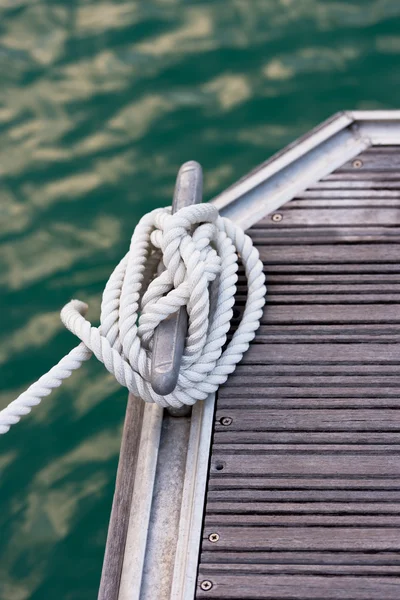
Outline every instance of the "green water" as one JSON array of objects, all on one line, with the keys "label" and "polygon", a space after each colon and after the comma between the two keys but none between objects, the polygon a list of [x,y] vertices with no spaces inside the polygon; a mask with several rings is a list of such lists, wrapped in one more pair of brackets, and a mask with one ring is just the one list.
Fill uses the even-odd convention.
[{"label": "green water", "polygon": [[[171,203],[175,175],[181,162],[196,158],[205,168],[205,196],[209,199],[270,155],[338,110],[400,108],[400,0],[334,2],[311,0],[221,0],[199,1],[155,0],[104,1],[98,0],[0,0],[0,382],[0,408],[7,404],[73,346],[76,341],[60,324],[59,309],[73,296],[89,302],[91,320],[98,320],[101,292],[109,273],[128,247],[129,237],[139,217],[151,208]],[[0,600],[84,600],[96,598],[112,496],[127,393],[93,359],[0,441]]]}]

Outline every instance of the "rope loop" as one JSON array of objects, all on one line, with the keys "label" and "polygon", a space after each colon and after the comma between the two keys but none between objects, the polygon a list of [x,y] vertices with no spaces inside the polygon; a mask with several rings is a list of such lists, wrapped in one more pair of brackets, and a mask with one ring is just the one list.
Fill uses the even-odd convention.
[{"label": "rope loop", "polygon": [[[101,306],[100,327],[93,327],[85,317],[88,305],[78,300],[72,300],[61,310],[61,319],[64,325],[82,341],[79,345],[0,413],[0,434],[7,431],[66,378],[94,353],[121,385],[147,402],[155,402],[162,406],[180,407],[185,404],[191,405],[217,390],[233,371],[247,349],[257,330],[265,301],[266,288],[262,262],[250,238],[234,222],[220,216],[217,209],[212,204],[201,204],[183,208],[172,215],[171,208],[156,209],[144,216],[139,222],[132,236],[129,251],[115,268],[104,289]],[[172,393],[164,397],[155,393],[150,384],[151,356],[155,329],[160,323],[183,306],[187,308],[189,323],[188,332],[177,385]],[[239,256],[243,264],[247,281],[247,298],[242,318],[230,341],[226,345],[235,299]]]}]

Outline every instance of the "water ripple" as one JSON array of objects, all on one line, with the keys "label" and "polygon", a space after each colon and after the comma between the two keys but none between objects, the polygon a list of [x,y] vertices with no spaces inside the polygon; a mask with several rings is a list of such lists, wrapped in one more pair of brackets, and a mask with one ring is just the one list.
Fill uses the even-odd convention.
[{"label": "water ripple", "polygon": [[[338,110],[350,108],[399,108],[400,3],[396,0],[301,0],[77,0],[0,0],[0,374],[1,378],[0,407],[4,405],[77,343],[59,322],[59,309],[74,295],[89,301],[92,319],[98,318],[101,293],[110,271],[126,251],[133,227],[144,212],[171,202],[176,171],[183,161],[194,158],[205,168],[205,197],[210,198],[276,151]],[[0,442],[0,599],[5,600],[85,600],[96,597],[113,489],[126,395],[96,361],[91,361]]]}]

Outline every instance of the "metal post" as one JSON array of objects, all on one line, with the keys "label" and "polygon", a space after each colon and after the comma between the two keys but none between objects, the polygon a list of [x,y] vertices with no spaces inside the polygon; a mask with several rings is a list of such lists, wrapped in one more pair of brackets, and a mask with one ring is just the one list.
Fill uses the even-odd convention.
[{"label": "metal post", "polygon": [[[157,326],[154,336],[151,376],[151,384],[155,392],[164,396],[172,392],[176,388],[188,327],[188,318],[186,308],[182,307],[179,311],[171,315]],[[178,173],[175,189],[172,210],[172,214],[184,207],[200,203],[202,199],[202,168],[196,161],[190,161],[183,164]],[[184,407],[177,409],[167,409],[171,416],[187,416],[190,412],[190,407]]]}]

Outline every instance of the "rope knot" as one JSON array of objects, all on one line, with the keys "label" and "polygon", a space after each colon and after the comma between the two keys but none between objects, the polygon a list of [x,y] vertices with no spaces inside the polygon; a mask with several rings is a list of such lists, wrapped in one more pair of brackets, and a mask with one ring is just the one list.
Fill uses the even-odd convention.
[{"label": "rope knot", "polygon": [[166,318],[185,304],[190,315],[196,305],[199,310],[199,299],[208,296],[209,284],[220,275],[221,259],[216,250],[220,233],[217,225],[218,211],[212,205],[201,205],[182,209],[173,215],[163,212],[156,215],[155,228],[150,237],[153,248],[160,250],[160,260],[155,278],[150,282],[142,298],[138,334],[142,341],[150,348],[155,328]]},{"label": "rope knot", "polygon": [[[162,406],[180,407],[184,404],[191,405],[215,392],[234,370],[252,340],[259,325],[266,294],[263,266],[250,238],[230,220],[219,216],[217,209],[211,203],[182,208],[172,216],[170,208],[157,209],[144,216],[139,222],[132,236],[129,251],[113,271],[104,289],[101,306],[100,327],[94,327],[85,319],[86,305],[78,300],[72,300],[62,309],[61,318],[65,326],[82,341],[79,345],[0,413],[0,433],[4,433],[36,404],[93,354],[97,357],[122,385],[148,402],[155,402]],[[162,397],[152,389],[150,381],[152,342],[155,329],[160,322],[186,305],[189,324],[177,387],[171,394]],[[247,281],[248,293],[242,318],[228,344],[227,335],[230,328],[235,298],[239,255],[244,268]]]}]

